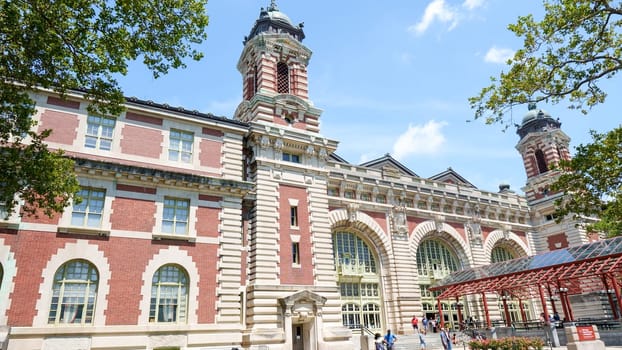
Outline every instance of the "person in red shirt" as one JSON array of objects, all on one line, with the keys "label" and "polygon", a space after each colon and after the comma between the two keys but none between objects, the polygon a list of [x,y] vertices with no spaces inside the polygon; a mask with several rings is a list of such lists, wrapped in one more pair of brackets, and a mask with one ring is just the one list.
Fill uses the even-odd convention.
[{"label": "person in red shirt", "polygon": [[412,326],[415,333],[416,335],[418,332],[418,318],[415,316],[413,316],[411,320]]}]

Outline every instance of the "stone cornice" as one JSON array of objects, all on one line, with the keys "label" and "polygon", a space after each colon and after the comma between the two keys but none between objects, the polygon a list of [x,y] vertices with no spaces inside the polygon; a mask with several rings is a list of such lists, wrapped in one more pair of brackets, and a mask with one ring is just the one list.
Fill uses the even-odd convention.
[{"label": "stone cornice", "polygon": [[252,190],[253,185],[248,182],[205,176],[143,167],[130,165],[126,165],[80,158],[72,158],[75,162],[75,168],[78,175],[83,174],[94,176],[114,177],[118,180],[123,179],[130,181],[137,181],[183,187],[225,194],[242,197]]}]

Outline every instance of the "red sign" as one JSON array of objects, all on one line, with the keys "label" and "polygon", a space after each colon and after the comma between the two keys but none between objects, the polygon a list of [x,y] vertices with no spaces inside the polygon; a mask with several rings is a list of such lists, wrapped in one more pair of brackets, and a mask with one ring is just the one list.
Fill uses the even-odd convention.
[{"label": "red sign", "polygon": [[596,340],[596,336],[594,330],[592,326],[577,326],[578,340],[581,341],[589,341]]}]

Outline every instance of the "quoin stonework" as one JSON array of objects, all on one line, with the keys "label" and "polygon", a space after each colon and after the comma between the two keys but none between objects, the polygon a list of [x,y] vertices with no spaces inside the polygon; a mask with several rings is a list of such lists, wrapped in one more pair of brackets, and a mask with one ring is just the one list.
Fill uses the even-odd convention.
[{"label": "quoin stonework", "polygon": [[[569,139],[556,118],[531,105],[518,130],[517,150],[523,157],[527,179],[523,197],[504,185],[496,192],[481,191],[451,168],[430,178],[421,177],[388,155],[356,166],[338,156],[338,142],[324,137],[319,129],[322,111],[309,99],[307,68],[312,51],[303,44],[304,32],[273,4],[262,10],[245,41],[237,66],[242,76],[243,99],[230,117],[220,117],[129,97],[121,115],[95,115],[87,113],[87,103],[77,91],[63,99],[52,93],[40,92],[31,94],[37,103],[37,128],[54,130],[47,141],[51,149],[63,149],[76,163],[83,201],[50,218],[19,215],[19,210],[0,220],[0,336],[7,349],[296,349],[359,349],[361,331],[384,332],[388,327],[398,334],[408,331],[412,315],[435,317],[438,307],[430,285],[455,271],[586,243],[591,239],[570,221],[555,222],[553,201],[558,195],[547,190],[555,175],[551,165],[569,157]],[[480,298],[466,297],[459,301],[465,317],[483,318]],[[539,310],[532,302],[511,300],[510,317],[518,319],[521,308],[531,318],[538,318]],[[442,300],[443,316],[451,326],[457,326],[456,300]],[[489,302],[492,318],[505,318],[495,302]]]}]

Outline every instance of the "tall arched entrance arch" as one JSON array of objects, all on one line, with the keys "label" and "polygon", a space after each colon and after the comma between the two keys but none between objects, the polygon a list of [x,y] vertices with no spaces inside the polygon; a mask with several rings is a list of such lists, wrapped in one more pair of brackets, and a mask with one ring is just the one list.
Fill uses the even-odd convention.
[{"label": "tall arched entrance arch", "polygon": [[[510,291],[500,293],[498,300],[498,307],[500,311],[502,321],[507,325],[522,322],[526,322],[535,318],[534,306],[531,300],[520,299],[512,295]],[[500,238],[495,241],[490,250],[490,264],[516,259],[527,255],[522,246],[515,240],[507,238]]]},{"label": "tall arched entrance arch", "polygon": [[[432,236],[422,240],[417,249],[416,260],[419,286],[421,295],[422,310],[425,317],[431,320],[436,320],[439,316],[436,298],[440,292],[432,292],[428,289],[435,281],[440,280],[452,273],[461,269],[461,264],[455,251],[443,240],[437,237]],[[454,301],[446,300],[441,302],[442,313],[445,323],[458,324],[461,318],[458,314],[457,305]]]},{"label": "tall arched entrance arch", "polygon": [[340,291],[342,320],[343,325],[351,329],[359,329],[364,327],[374,332],[382,332],[386,319],[384,315],[379,256],[372,245],[359,233],[351,229],[335,229],[332,234],[333,240],[333,249],[338,286]]}]

